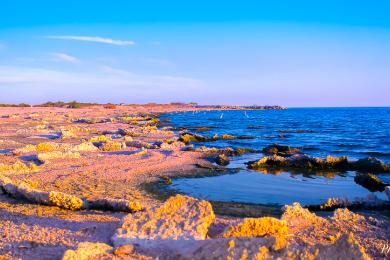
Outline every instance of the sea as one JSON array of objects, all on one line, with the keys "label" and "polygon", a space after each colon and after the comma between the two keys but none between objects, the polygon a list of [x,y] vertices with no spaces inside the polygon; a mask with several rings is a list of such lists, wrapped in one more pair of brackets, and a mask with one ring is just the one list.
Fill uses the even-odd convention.
[{"label": "sea", "polygon": [[[190,132],[208,136],[227,134],[238,136],[251,136],[252,139],[219,140],[214,142],[193,142],[194,147],[205,146],[223,148],[227,147],[238,148],[251,148],[259,152],[232,157],[228,168],[238,168],[237,173],[200,178],[180,178],[174,179],[171,188],[181,193],[208,200],[261,204],[266,205],[283,205],[298,202],[304,205],[316,205],[324,203],[330,198],[345,198],[351,200],[376,196],[380,199],[386,199],[384,192],[372,192],[353,181],[356,174],[354,171],[309,174],[305,172],[293,171],[295,172],[284,171],[272,172],[246,169],[246,162],[260,159],[264,156],[261,152],[262,148],[275,143],[300,148],[303,153],[317,157],[336,156],[348,156],[350,160],[355,160],[368,157],[375,157],[388,164],[390,163],[390,107],[384,107],[380,108],[360,107],[358,108],[291,108],[284,110],[250,110],[206,111],[171,113],[162,115],[161,120],[169,119],[174,128],[186,128]],[[379,174],[378,177],[386,183],[390,183],[390,174]],[[198,132],[199,127],[209,127],[204,131]]]}]

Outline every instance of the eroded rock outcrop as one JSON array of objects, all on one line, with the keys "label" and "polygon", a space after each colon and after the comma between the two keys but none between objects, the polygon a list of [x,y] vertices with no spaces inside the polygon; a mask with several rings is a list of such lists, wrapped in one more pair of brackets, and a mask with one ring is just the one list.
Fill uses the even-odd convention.
[{"label": "eroded rock outcrop", "polygon": [[0,190],[7,194],[8,194],[15,198],[26,200],[33,203],[41,204],[51,206],[56,206],[62,208],[71,210],[90,209],[96,209],[113,211],[134,212],[142,210],[143,208],[138,202],[134,202],[118,199],[107,199],[87,200],[65,193],[54,191],[45,192],[31,187],[25,183],[17,184],[7,177],[0,175]]},{"label": "eroded rock outcrop", "polygon": [[183,239],[205,239],[207,235],[209,226],[213,223],[215,216],[213,212],[211,204],[209,202],[181,195],[177,195],[167,200],[163,205],[155,208],[129,215],[124,218],[121,228],[118,229],[112,240],[115,246],[141,240],[155,240],[168,239],[172,240]]}]

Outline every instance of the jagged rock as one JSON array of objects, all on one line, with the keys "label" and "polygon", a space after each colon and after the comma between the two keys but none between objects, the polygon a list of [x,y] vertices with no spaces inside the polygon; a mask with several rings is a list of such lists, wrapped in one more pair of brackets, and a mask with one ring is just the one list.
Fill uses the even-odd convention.
[{"label": "jagged rock", "polygon": [[124,218],[121,228],[118,229],[112,240],[115,246],[121,245],[144,239],[148,240],[152,239],[156,240],[165,239],[175,240],[180,239],[205,239],[208,232],[209,226],[213,223],[215,216],[210,203],[206,201],[193,198],[181,195],[177,195],[167,200],[163,205],[141,212],[130,214]]},{"label": "jagged rock", "polygon": [[385,184],[375,175],[368,173],[357,173],[355,177],[354,176],[354,181],[367,189],[372,192],[379,191],[383,192],[385,188]]},{"label": "jagged rock", "polygon": [[238,224],[231,226],[221,235],[224,237],[255,237],[274,236],[276,240],[274,247],[277,250],[282,248],[286,246],[286,236],[288,232],[288,228],[285,220],[280,220],[275,218],[269,217],[264,217],[260,218],[246,218]]},{"label": "jagged rock", "polygon": [[102,259],[106,257],[109,259],[113,250],[114,249],[110,246],[104,243],[99,243],[83,242],[78,244],[78,246],[76,250],[67,250],[64,255],[62,259],[65,260],[85,260],[98,259]]},{"label": "jagged rock", "polygon": [[262,152],[267,155],[276,155],[284,157],[293,156],[291,155],[298,154],[300,151],[300,149],[282,145],[276,144],[274,144],[263,148]]},{"label": "jagged rock", "polygon": [[218,155],[216,159],[216,163],[219,165],[224,166],[228,165],[230,162],[229,158],[225,155],[223,154],[219,154],[221,155]]}]

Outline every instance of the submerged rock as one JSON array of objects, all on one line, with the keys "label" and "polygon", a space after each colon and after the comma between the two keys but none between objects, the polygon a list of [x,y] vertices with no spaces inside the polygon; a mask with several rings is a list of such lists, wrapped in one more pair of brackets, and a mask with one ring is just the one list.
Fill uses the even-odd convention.
[{"label": "submerged rock", "polygon": [[385,192],[390,202],[390,188],[388,185],[385,189]]},{"label": "submerged rock", "polygon": [[230,162],[229,158],[225,155],[223,154],[219,154],[221,155],[218,155],[216,159],[216,163],[219,165],[224,166],[228,165]]},{"label": "submerged rock", "polygon": [[354,181],[367,189],[372,192],[379,191],[383,192],[385,188],[385,184],[376,176],[372,174],[368,173],[357,173],[355,177],[354,176]]},{"label": "submerged rock", "polygon": [[124,218],[121,228],[118,229],[112,240],[115,246],[122,245],[134,241],[146,239],[148,240],[153,239],[157,240],[164,239],[176,240],[179,239],[205,239],[207,235],[209,226],[213,223],[215,216],[211,205],[209,202],[181,195],[177,195],[167,200],[163,205],[142,212],[138,212],[134,214],[130,214]]}]

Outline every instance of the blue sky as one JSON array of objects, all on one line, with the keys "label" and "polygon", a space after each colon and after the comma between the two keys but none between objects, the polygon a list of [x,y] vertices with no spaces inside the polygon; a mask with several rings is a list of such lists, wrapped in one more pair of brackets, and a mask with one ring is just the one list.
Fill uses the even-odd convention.
[{"label": "blue sky", "polygon": [[191,101],[203,104],[278,104],[288,106],[390,106],[390,3],[386,1],[335,1],[276,1],[211,1],[194,1],[190,4],[182,1],[146,1],[142,4],[131,1],[34,1],[10,0],[0,2],[0,103],[37,103],[51,100],[132,103]]}]

